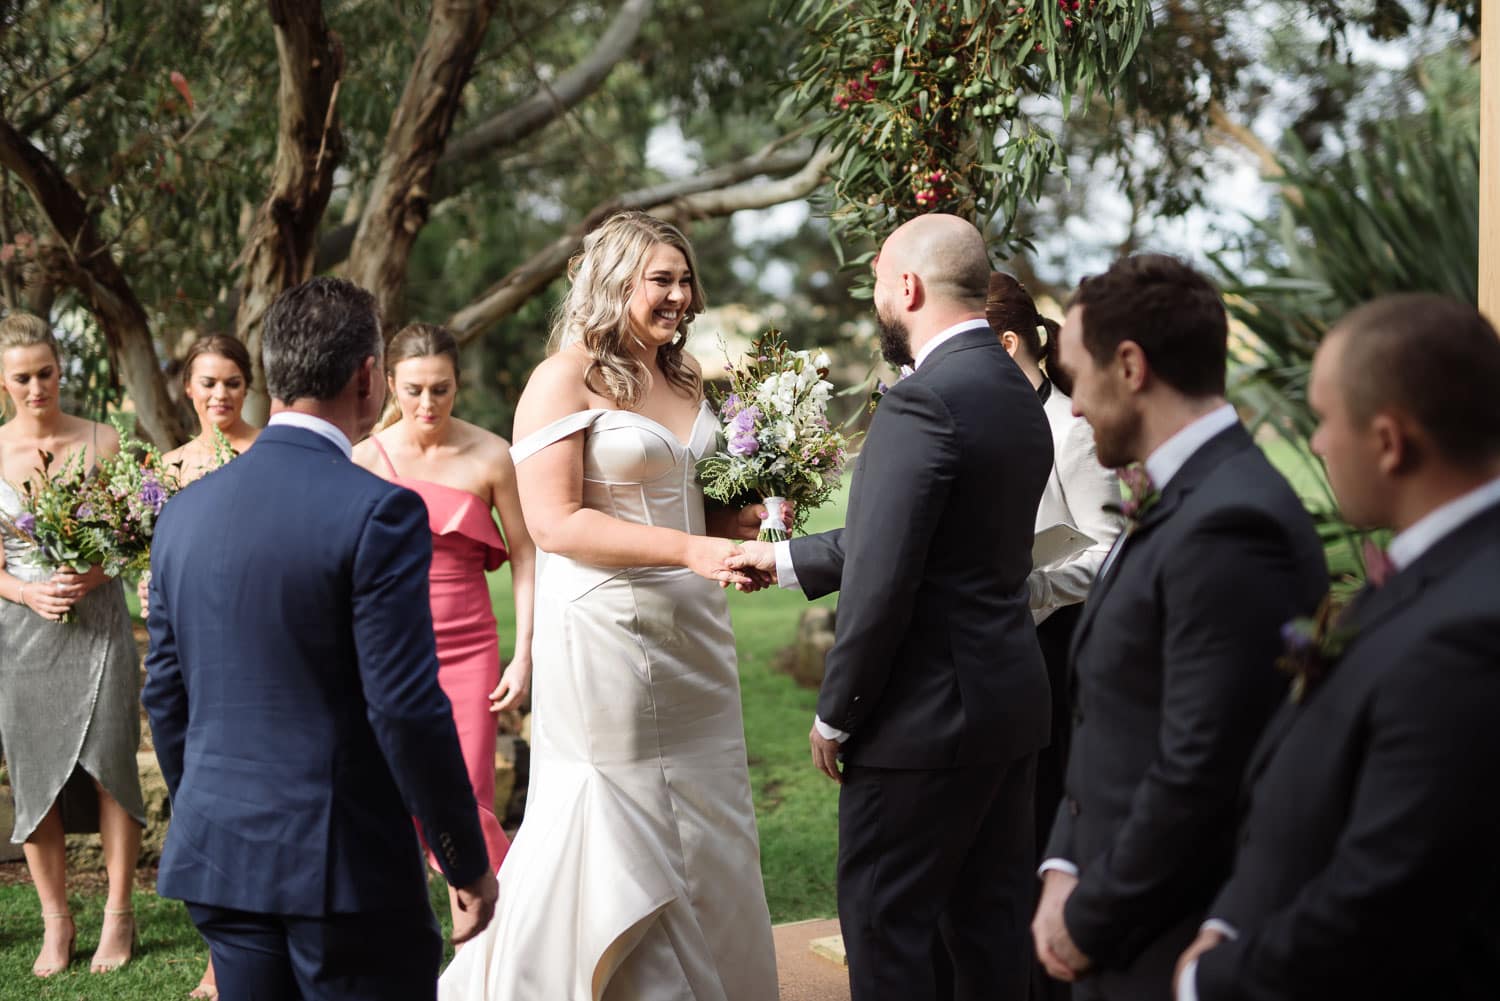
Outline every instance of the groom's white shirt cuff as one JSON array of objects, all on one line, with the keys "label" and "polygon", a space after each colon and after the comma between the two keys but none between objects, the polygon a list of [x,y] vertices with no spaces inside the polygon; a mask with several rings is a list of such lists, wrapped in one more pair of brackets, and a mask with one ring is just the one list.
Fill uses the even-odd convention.
[{"label": "groom's white shirt cuff", "polygon": [[1081,874],[1077,865],[1071,861],[1057,857],[1045,859],[1037,871],[1038,878],[1044,877],[1045,873],[1051,870],[1063,872],[1076,878]]},{"label": "groom's white shirt cuff", "polygon": [[790,551],[790,541],[783,540],[773,544],[776,563],[777,582],[781,588],[801,590]]},{"label": "groom's white shirt cuff", "polygon": [[[1176,1001],[1199,1001],[1196,989],[1196,974],[1199,960],[1195,958],[1184,967],[1176,985]],[[1215,930],[1221,933],[1227,939],[1232,941],[1238,938],[1238,932],[1234,927],[1219,919],[1209,919],[1200,926],[1200,931]]]},{"label": "groom's white shirt cuff", "polygon": [[827,740],[833,740],[841,744],[849,738],[850,734],[847,732],[839,730],[825,723],[819,717],[815,716],[815,728],[822,737]]}]

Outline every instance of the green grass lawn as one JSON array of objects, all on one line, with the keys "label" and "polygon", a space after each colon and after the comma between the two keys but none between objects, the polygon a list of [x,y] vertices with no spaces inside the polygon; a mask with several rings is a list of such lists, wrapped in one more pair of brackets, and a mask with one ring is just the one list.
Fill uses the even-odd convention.
[{"label": "green grass lawn", "polygon": [[[779,922],[834,914],[837,789],[811,765],[807,738],[817,696],[772,668],[776,655],[793,641],[798,616],[809,604],[798,592],[770,590],[752,595],[731,593],[730,604],[736,630],[751,776],[762,845],[762,867],[773,920]],[[76,889],[69,895],[80,933],[71,970],[42,982],[29,973],[43,931],[35,895],[30,885],[0,886],[0,1001],[27,999],[145,1001],[185,997],[200,977],[206,951],[179,902],[160,899],[147,889],[134,894],[140,937],[136,962],[111,975],[93,976],[87,970],[102,918],[103,895],[100,889]],[[504,651],[508,657],[515,636],[510,574],[505,568],[489,577]],[[819,531],[842,523],[843,497],[812,517],[808,531]],[[440,879],[431,884],[433,905],[447,931],[447,896]]]}]

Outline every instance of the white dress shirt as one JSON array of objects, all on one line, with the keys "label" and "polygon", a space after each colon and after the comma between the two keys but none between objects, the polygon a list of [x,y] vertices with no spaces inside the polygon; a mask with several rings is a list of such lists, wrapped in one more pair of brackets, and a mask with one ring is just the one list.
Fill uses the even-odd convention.
[{"label": "white dress shirt", "polygon": [[[1164,442],[1146,458],[1144,465],[1156,491],[1161,492],[1189,459],[1213,438],[1238,422],[1238,415],[1232,405],[1227,403],[1193,421]],[[1062,871],[1077,877],[1080,871],[1075,861],[1057,857],[1045,859],[1038,870],[1039,877],[1050,870]],[[1100,577],[1107,573],[1125,540],[1127,533],[1121,533],[1100,570]]]},{"label": "white dress shirt", "polygon": [[[1397,571],[1409,566],[1433,546],[1479,513],[1500,503],[1500,478],[1497,478],[1433,510],[1391,540],[1387,554]],[[1197,959],[1185,966],[1177,985],[1178,1001],[1197,1001],[1196,980]],[[1237,929],[1220,919],[1211,918],[1202,925],[1200,930],[1217,930],[1230,940],[1238,938]]]},{"label": "white dress shirt", "polygon": [[[942,330],[931,338],[917,353],[914,360],[913,370],[917,369],[942,344],[963,333],[973,330],[992,331],[987,321],[983,317],[959,322]],[[775,544],[776,569],[778,582],[781,587],[791,589],[800,589],[790,551],[790,542],[782,541]],[[848,739],[849,733],[833,728],[815,716],[815,728],[826,739],[842,742]]]},{"label": "white dress shirt", "polygon": [[346,458],[352,459],[352,445],[344,432],[331,422],[315,416],[295,411],[282,411],[270,417],[266,427],[289,426],[314,433],[336,445]]}]

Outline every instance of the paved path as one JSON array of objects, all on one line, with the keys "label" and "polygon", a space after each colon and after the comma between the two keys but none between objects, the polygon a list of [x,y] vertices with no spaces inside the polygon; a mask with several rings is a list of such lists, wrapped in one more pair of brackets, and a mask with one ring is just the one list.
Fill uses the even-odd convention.
[{"label": "paved path", "polygon": [[778,925],[773,928],[779,975],[781,1001],[849,1001],[850,997],[846,968],[812,952],[811,941],[839,935],[838,919],[822,919]]}]

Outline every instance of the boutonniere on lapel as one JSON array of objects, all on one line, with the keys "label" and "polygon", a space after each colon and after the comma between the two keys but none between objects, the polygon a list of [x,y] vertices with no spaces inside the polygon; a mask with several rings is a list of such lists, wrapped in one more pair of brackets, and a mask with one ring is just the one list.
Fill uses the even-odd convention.
[{"label": "boutonniere on lapel", "polygon": [[1122,498],[1121,503],[1106,505],[1105,510],[1122,516],[1129,522],[1126,531],[1131,532],[1137,528],[1148,511],[1160,501],[1162,496],[1152,481],[1143,464],[1137,461],[1117,471]]},{"label": "boutonniere on lapel", "polygon": [[1277,661],[1277,667],[1292,678],[1289,696],[1293,704],[1300,704],[1309,692],[1322,681],[1346,650],[1356,633],[1355,628],[1338,626],[1338,608],[1330,591],[1313,616],[1296,618],[1286,623],[1281,629],[1284,651]]},{"label": "boutonniere on lapel", "polygon": [[[889,391],[890,387],[884,381],[877,379],[870,395],[869,410],[873,413],[883,397]],[[901,381],[913,374],[914,370],[911,365],[901,365],[896,382]]]}]

